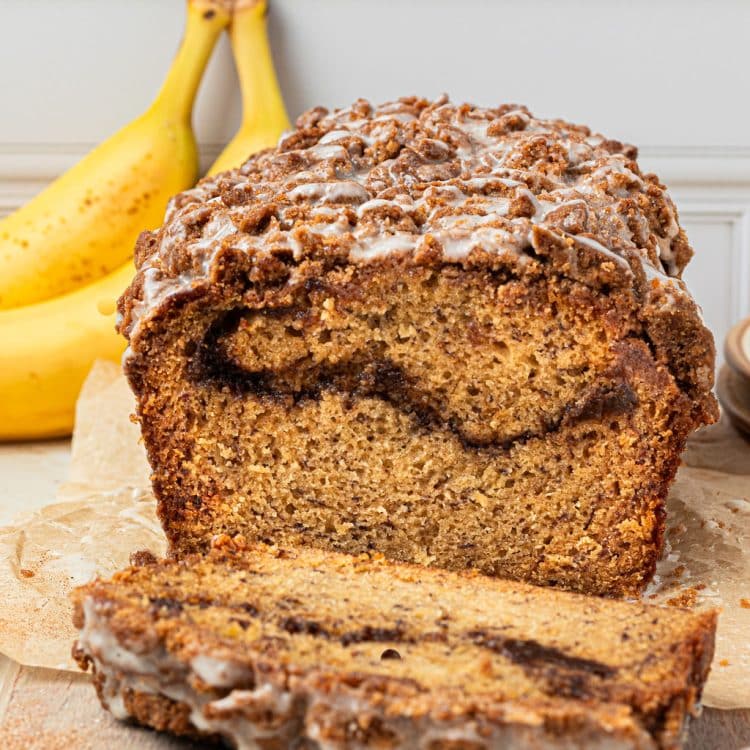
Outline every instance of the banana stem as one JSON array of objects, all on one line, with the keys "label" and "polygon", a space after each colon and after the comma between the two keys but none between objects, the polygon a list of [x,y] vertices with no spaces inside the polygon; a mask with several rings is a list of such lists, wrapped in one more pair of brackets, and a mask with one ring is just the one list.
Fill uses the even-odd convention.
[{"label": "banana stem", "polygon": [[289,128],[289,123],[273,64],[267,30],[267,0],[237,0],[230,30],[230,37],[241,89],[243,112],[240,132],[250,132],[261,128],[270,121],[285,124],[283,129]]},{"label": "banana stem", "polygon": [[207,0],[188,0],[186,28],[181,44],[165,80],[151,108],[163,110],[171,119],[189,122],[198,88],[208,60],[219,36],[231,19],[222,2]]}]

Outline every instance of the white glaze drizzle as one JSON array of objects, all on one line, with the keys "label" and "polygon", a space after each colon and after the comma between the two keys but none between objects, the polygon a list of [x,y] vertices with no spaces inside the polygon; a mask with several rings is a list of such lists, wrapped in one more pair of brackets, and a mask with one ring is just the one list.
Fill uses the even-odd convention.
[{"label": "white glaze drizzle", "polygon": [[[337,726],[355,725],[362,716],[378,714],[372,703],[342,685],[337,691],[308,689],[298,695],[288,688],[270,681],[264,672],[258,672],[225,656],[198,653],[185,663],[166,651],[156,640],[145,639],[138,653],[120,641],[110,629],[106,614],[99,611],[96,601],[90,597],[83,602],[84,624],[76,644],[91,659],[100,678],[103,703],[116,718],[126,721],[131,715],[124,697],[128,691],[164,696],[189,706],[191,723],[202,732],[221,735],[239,750],[261,750],[271,742],[290,743],[299,738],[301,730],[321,750],[368,750],[370,746],[354,739],[333,739],[316,717],[320,715],[319,707],[335,715]],[[603,714],[598,721],[565,735],[546,732],[543,715],[522,705],[511,702],[502,705],[503,720],[479,726],[478,719],[439,720],[427,715],[415,719],[380,714],[380,720],[397,738],[392,750],[426,750],[441,742],[464,742],[485,750],[502,750],[509,747],[533,747],[539,750],[574,750],[584,745],[592,750],[656,750],[656,745],[648,733],[633,723],[629,732],[618,732]],[[195,677],[210,687],[229,692],[219,698],[194,686]],[[257,716],[273,716],[270,724],[258,723]]]},{"label": "white glaze drizzle", "polygon": [[361,203],[369,200],[370,196],[366,189],[358,183],[353,181],[345,181],[341,182],[304,183],[294,188],[287,193],[288,199],[292,201],[305,201],[315,203],[335,203],[346,202]]}]

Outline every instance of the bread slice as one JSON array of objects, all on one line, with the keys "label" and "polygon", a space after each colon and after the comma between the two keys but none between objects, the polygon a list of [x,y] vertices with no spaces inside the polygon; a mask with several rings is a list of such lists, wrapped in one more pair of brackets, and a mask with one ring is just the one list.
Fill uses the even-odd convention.
[{"label": "bread slice", "polygon": [[238,748],[419,748],[423,750],[483,750],[491,748],[679,748],[688,717],[695,714],[712,657],[716,616],[712,611],[699,613],[596,598],[479,576],[387,562],[380,557],[350,556],[321,551],[244,545],[225,538],[206,556],[142,564],[76,590],[74,622],[81,632],[73,653],[83,669],[92,668],[101,703],[116,716],[175,733],[221,736]]},{"label": "bread slice", "polygon": [[521,108],[486,109],[409,99],[375,108],[363,102],[330,115],[309,112],[278,148],[253,157],[241,169],[203,182],[174,200],[162,229],[142,236],[137,251],[138,275],[121,301],[121,329],[131,339],[125,369],[134,390],[164,530],[177,555],[208,548],[213,534],[227,533],[284,545],[308,544],[356,554],[376,549],[393,559],[508,577],[600,594],[636,594],[654,572],[664,533],[663,504],[688,433],[717,416],[712,394],[714,343],[679,275],[692,253],[667,192],[654,176],[640,174],[633,148],[591,134],[585,127],[535,119]]}]

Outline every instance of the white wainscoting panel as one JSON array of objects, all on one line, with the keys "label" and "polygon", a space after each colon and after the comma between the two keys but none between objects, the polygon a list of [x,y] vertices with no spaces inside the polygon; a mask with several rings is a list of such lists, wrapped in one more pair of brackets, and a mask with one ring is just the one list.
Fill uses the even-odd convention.
[{"label": "white wainscoting panel", "polygon": [[748,205],[720,208],[698,204],[686,204],[683,209],[683,222],[690,239],[696,249],[696,254],[685,272],[685,279],[689,287],[702,306],[707,325],[721,336],[747,311],[747,293],[748,287],[747,258],[742,246],[747,241]]}]

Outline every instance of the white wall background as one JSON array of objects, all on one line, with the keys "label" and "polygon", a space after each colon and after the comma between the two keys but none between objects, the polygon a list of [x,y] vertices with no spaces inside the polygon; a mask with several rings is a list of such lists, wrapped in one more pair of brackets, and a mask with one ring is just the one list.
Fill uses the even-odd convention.
[{"label": "white wall background", "polygon": [[[293,117],[313,104],[345,105],[361,95],[378,101],[410,93],[432,96],[447,90],[453,98],[487,105],[509,100],[525,103],[537,114],[566,117],[640,146],[643,166],[657,172],[672,190],[697,255],[685,275],[718,339],[737,318],[750,314],[750,98],[746,81],[750,72],[750,4],[744,0],[628,0],[303,0],[271,0],[270,25],[273,49],[287,105]],[[159,86],[182,33],[183,0],[0,0],[0,214],[12,210],[97,143],[143,110]],[[223,39],[211,62],[199,96],[194,124],[208,164],[238,124],[240,107],[229,47]]]}]

